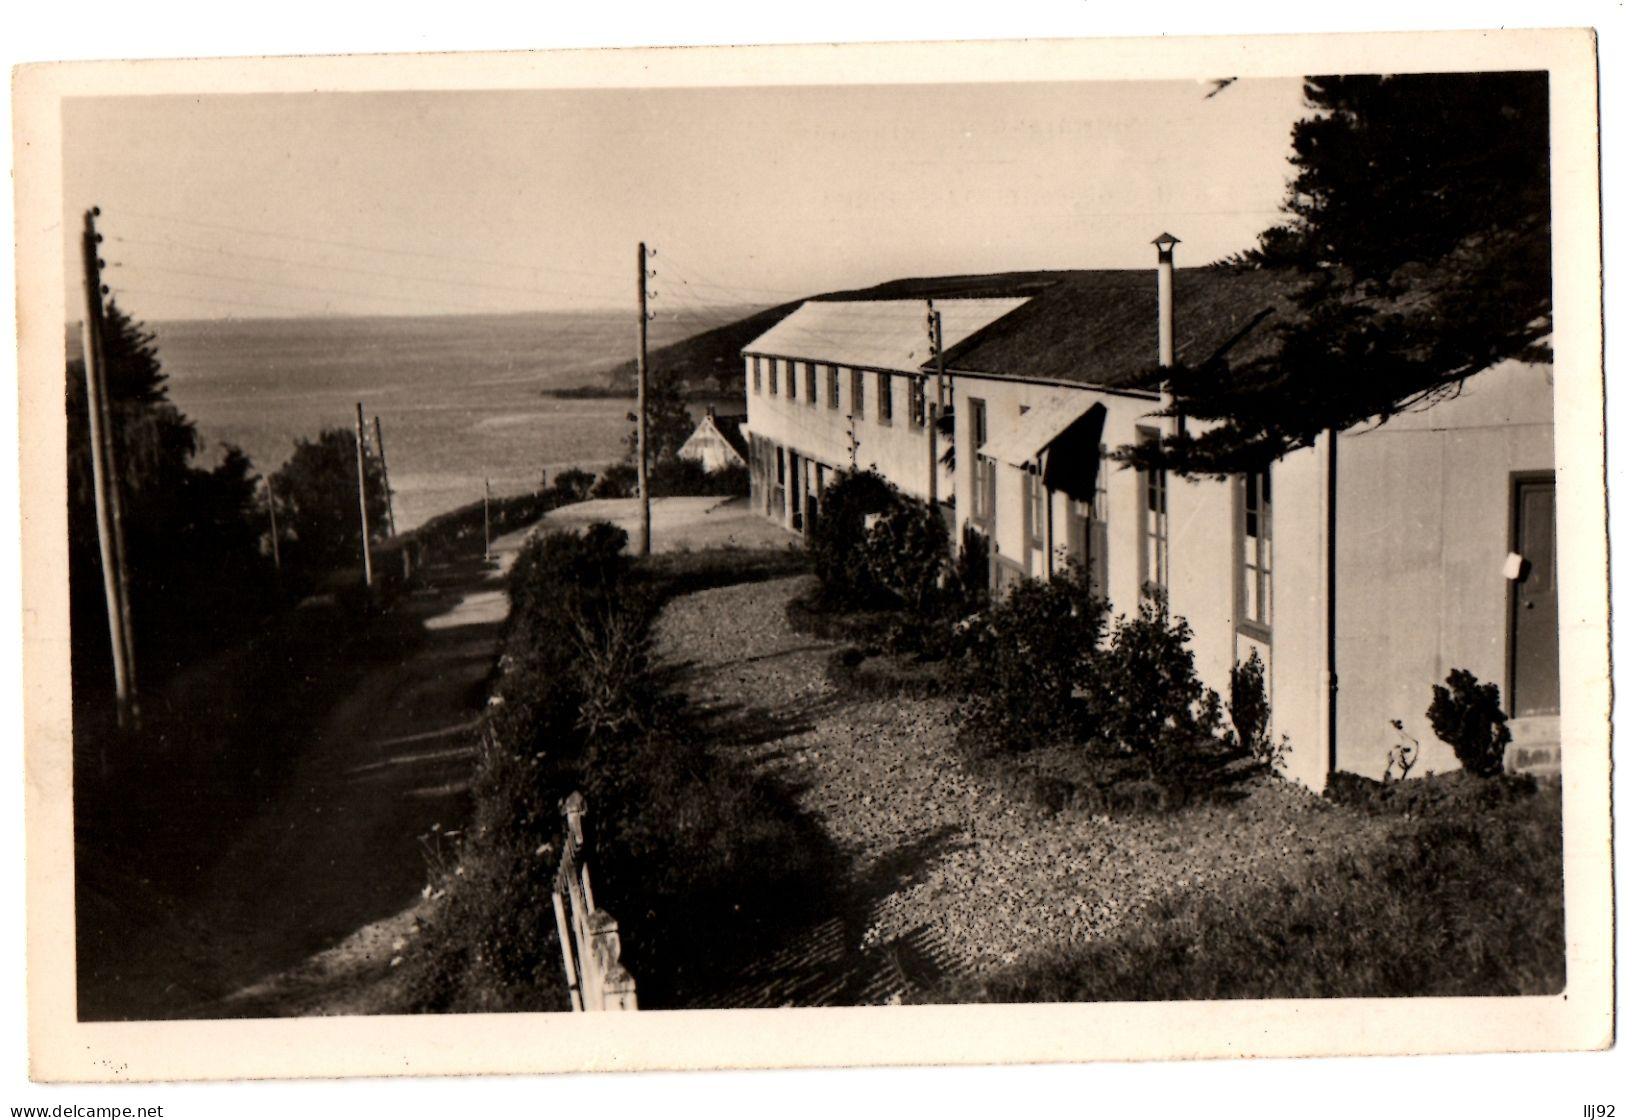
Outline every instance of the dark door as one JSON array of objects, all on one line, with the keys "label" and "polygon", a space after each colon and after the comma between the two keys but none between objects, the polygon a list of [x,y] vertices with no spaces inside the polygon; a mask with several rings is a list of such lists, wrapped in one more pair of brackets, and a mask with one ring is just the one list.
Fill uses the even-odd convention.
[{"label": "dark door", "polygon": [[798,530],[803,527],[802,512],[802,461],[797,453],[791,452],[789,456],[790,475],[789,479],[791,510],[791,527]]},{"label": "dark door", "polygon": [[1513,549],[1524,558],[1521,577],[1513,582],[1511,620],[1512,673],[1510,709],[1513,717],[1556,714],[1559,710],[1558,643],[1558,598],[1556,565],[1555,484],[1554,478],[1515,479]]}]

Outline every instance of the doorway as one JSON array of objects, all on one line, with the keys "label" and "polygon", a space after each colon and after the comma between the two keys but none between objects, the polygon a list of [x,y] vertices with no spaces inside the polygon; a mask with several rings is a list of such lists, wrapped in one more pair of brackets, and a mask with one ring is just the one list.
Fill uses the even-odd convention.
[{"label": "doorway", "polygon": [[1515,475],[1512,480],[1511,550],[1522,558],[1518,576],[1509,583],[1509,652],[1510,668],[1509,707],[1512,718],[1556,715],[1559,711],[1558,603],[1556,558],[1555,475],[1547,473],[1535,475]]}]

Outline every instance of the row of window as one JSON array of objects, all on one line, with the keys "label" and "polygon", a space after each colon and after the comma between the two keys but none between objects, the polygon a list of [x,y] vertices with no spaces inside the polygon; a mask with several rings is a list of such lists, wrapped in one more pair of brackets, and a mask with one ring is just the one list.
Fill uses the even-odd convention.
[{"label": "row of window", "polygon": [[[1273,512],[1270,471],[1246,473],[1238,488],[1240,527],[1237,562],[1237,607],[1241,624],[1268,629],[1272,618]],[[1139,471],[1140,582],[1167,589],[1169,556],[1168,477],[1166,469]],[[1106,513],[1105,470],[1098,472],[1093,500],[1067,499],[1066,547],[1076,563],[1086,567],[1097,589],[1105,587]],[[971,397],[968,401],[971,447],[970,519],[985,532],[991,532],[995,511],[995,465],[979,452],[989,437],[986,402]],[[1047,490],[1035,474],[1023,473],[1024,536],[1029,549],[1041,553],[1054,528],[1047,525]],[[1152,429],[1138,431],[1142,443],[1161,438]]]},{"label": "row of window", "polygon": [[[785,397],[790,400],[804,399],[809,406],[818,406],[821,396],[828,409],[838,411],[842,408],[842,388],[844,379],[849,395],[851,416],[862,419],[865,414],[865,370],[849,367],[843,379],[841,367],[833,364],[783,359],[782,369]],[[754,393],[778,396],[780,387],[781,358],[751,355],[752,380]],[[923,429],[927,419],[926,377],[904,375],[909,384],[909,419],[911,426]],[[876,396],[877,418],[882,425],[891,423],[894,412],[892,385],[893,375],[873,370],[877,389]]]}]

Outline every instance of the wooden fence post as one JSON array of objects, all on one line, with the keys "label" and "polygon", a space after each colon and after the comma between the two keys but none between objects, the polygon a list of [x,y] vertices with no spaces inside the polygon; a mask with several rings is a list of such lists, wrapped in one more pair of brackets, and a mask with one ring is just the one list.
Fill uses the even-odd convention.
[{"label": "wooden fence post", "polygon": [[576,790],[562,804],[566,828],[552,899],[573,1010],[582,1011],[613,1010],[637,1010],[636,986],[632,976],[620,961],[621,943],[618,923],[611,915],[595,906],[586,855],[584,820],[587,810],[585,798]]}]

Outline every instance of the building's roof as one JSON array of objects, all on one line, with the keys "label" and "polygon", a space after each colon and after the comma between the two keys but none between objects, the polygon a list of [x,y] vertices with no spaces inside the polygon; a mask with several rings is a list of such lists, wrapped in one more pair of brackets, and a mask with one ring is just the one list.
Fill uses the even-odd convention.
[{"label": "building's roof", "polygon": [[[1154,369],[1158,356],[1158,301],[1155,269],[1087,271],[1066,274],[1020,307],[949,351],[944,361],[953,371],[1043,378],[1109,386],[1131,385]],[[1287,270],[1254,270],[1210,266],[1174,270],[1175,358],[1194,368],[1223,351],[1233,365],[1267,353],[1275,347],[1275,327],[1295,312],[1290,296],[1305,283],[1301,275]]]},{"label": "building's roof", "polygon": [[[736,462],[741,465],[746,464],[748,451],[739,433],[739,417],[726,418],[730,423],[724,423],[724,419],[708,413],[698,423],[688,438],[678,450],[677,455],[681,458],[707,462],[707,469],[715,469],[726,462]],[[725,429],[731,429],[731,437]]]},{"label": "building's roof", "polygon": [[[809,301],[745,347],[743,352],[887,370],[914,371],[931,362],[926,300],[918,299],[860,301],[853,300]],[[1027,301],[1023,298],[941,299],[934,305],[941,315],[943,346],[950,350],[1020,307]]]},{"label": "building's roof", "polygon": [[749,450],[747,437],[742,429],[746,416],[741,414],[721,415],[712,413],[709,418],[717,431],[742,457],[748,456]]},{"label": "building's roof", "polygon": [[[937,298],[934,304],[943,314],[945,364],[951,371],[1049,379],[1115,387],[1133,386],[1153,374],[1158,355],[1157,274],[1153,269],[1099,270],[952,278],[940,282],[943,295],[960,290],[976,290],[978,299]],[[1215,265],[1175,270],[1175,357],[1192,368],[1221,353],[1234,365],[1268,354],[1276,345],[1275,329],[1296,313],[1291,297],[1306,282],[1301,274],[1288,270],[1244,269]],[[744,348],[744,352],[908,371],[929,368],[924,299],[861,299],[845,295],[808,302]],[[897,282],[934,293],[933,281]]]}]

